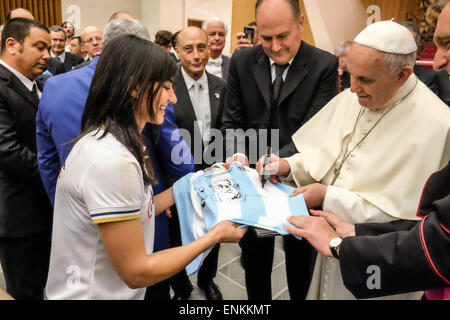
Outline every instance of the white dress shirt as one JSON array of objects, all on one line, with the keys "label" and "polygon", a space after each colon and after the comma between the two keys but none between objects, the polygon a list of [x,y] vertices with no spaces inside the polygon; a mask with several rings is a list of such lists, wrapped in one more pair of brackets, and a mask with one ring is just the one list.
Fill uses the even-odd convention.
[{"label": "white dress shirt", "polygon": [[189,76],[185,71],[184,68],[181,68],[183,77],[185,81],[192,104],[197,121],[203,141],[207,144],[210,138],[211,120],[211,111],[209,95],[208,79],[205,71],[199,80],[196,81]]},{"label": "white dress shirt", "polygon": [[[270,58],[269,59],[271,68],[272,84],[275,80],[276,76],[276,70],[275,66],[276,62]],[[285,81],[289,70],[293,60],[295,59],[291,59],[288,63],[289,65],[284,71],[282,76],[283,80],[283,82]]]},{"label": "white dress shirt", "polygon": [[57,56],[58,55],[55,55],[51,50],[50,53],[51,57],[56,59],[61,62],[64,63],[66,54],[65,53],[64,51],[62,54],[61,54]]},{"label": "white dress shirt", "polygon": [[209,58],[208,63],[206,66],[206,70],[210,73],[220,78],[222,78],[222,66],[223,60],[222,55],[215,59]]},{"label": "white dress shirt", "polygon": [[37,91],[39,98],[40,98],[42,94],[38,88],[37,84],[35,80],[31,80],[26,77],[22,74],[10,66],[2,60],[0,58],[0,64],[1,64],[15,75],[25,86],[31,93],[35,84],[36,86]]}]

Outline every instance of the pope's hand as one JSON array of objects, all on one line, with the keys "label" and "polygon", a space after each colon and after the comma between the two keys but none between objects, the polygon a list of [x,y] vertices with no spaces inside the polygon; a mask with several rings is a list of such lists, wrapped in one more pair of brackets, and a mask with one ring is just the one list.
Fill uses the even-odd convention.
[{"label": "pope's hand", "polygon": [[285,159],[281,158],[274,154],[272,154],[268,163],[264,166],[265,155],[259,159],[256,165],[256,171],[262,176],[264,168],[267,175],[269,175],[272,183],[276,183],[280,182],[280,177],[288,176],[290,172],[290,165]]},{"label": "pope's hand", "polygon": [[313,208],[321,207],[323,203],[327,190],[327,186],[318,183],[314,183],[303,187],[299,187],[294,190],[291,194],[291,196],[295,196],[299,194],[302,194],[305,200],[308,209]]}]

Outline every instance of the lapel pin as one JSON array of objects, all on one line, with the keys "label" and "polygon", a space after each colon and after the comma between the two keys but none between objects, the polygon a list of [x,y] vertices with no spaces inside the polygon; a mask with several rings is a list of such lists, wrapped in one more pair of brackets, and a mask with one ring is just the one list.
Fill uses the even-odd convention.
[{"label": "lapel pin", "polygon": [[214,94],[217,99],[219,99],[220,98],[220,94],[218,93],[216,93]]}]

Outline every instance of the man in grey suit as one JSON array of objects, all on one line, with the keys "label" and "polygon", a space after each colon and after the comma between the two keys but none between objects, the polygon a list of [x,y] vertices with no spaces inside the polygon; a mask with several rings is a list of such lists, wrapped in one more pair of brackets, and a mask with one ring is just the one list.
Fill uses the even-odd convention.
[{"label": "man in grey suit", "polygon": [[203,28],[206,33],[208,37],[208,42],[209,58],[208,63],[206,66],[206,70],[210,73],[215,75],[227,81],[228,76],[228,72],[230,64],[231,59],[227,56],[223,55],[223,51],[226,44],[226,36],[228,32],[227,24],[223,21],[216,18],[212,18],[204,22]]},{"label": "man in grey suit", "polygon": [[[226,85],[224,80],[205,71],[205,67],[208,61],[208,53],[207,36],[204,31],[196,27],[189,27],[178,33],[176,51],[181,63],[180,68],[173,81],[173,87],[178,101],[174,106],[176,123],[180,131],[194,156],[195,170],[201,170],[213,164],[204,160],[203,153],[210,141],[210,129],[217,129],[221,126],[217,121],[220,105]],[[220,246],[216,245],[205,260],[198,274],[198,285],[205,293],[207,300],[222,300],[222,295],[213,280],[216,274],[218,254]],[[177,288],[174,281],[172,286],[176,294],[183,298],[188,296],[187,292],[181,288]],[[185,275],[184,271],[176,277],[179,285]]]}]

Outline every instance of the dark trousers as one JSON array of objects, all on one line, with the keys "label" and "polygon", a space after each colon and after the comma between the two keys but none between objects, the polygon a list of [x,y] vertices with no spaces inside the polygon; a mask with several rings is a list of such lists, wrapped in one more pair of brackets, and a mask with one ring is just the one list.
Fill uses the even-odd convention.
[{"label": "dark trousers", "polygon": [[48,274],[50,257],[51,239],[50,232],[37,235],[17,239],[9,238],[0,238],[0,259],[5,279],[7,291],[11,296],[17,300],[44,300],[44,290],[46,283]]},{"label": "dark trousers", "polygon": [[[242,261],[245,272],[245,277],[248,300],[272,300],[271,276],[274,254],[275,237],[263,238],[257,238],[254,232],[250,229],[239,242],[242,252]],[[284,236],[284,243],[285,257],[288,288],[291,300],[305,300],[309,287],[316,256],[316,252],[312,246],[305,240],[299,240],[291,236]]]}]

